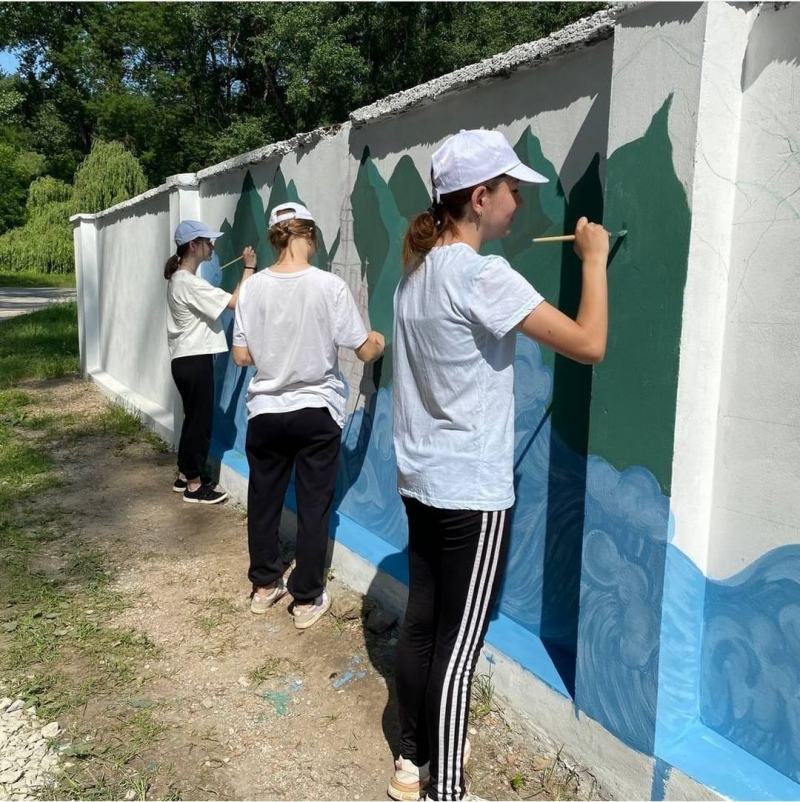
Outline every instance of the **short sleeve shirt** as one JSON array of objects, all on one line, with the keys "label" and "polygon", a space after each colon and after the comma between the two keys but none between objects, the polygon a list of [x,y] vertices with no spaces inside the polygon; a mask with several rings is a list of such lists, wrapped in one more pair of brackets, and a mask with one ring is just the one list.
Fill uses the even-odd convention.
[{"label": "short sleeve shirt", "polygon": [[345,387],[339,372],[337,348],[358,349],[367,339],[368,333],[350,289],[340,277],[312,267],[292,274],[263,270],[242,284],[236,306],[233,345],[248,347],[256,369],[248,387],[247,398],[248,419],[264,413],[293,411],[309,407],[327,407],[340,427],[344,426],[346,401]]},{"label": "short sleeve shirt", "polygon": [[464,242],[433,249],[419,268],[401,280],[394,297],[394,433],[399,493],[436,508],[488,511],[506,509],[514,504],[513,469],[514,435],[513,365],[515,349],[515,328],[544,298],[500,256],[481,256]]},{"label": "short sleeve shirt", "polygon": [[222,325],[221,316],[231,299],[231,294],[211,284],[188,270],[179,269],[169,279],[167,293],[167,329],[170,358],[227,352],[228,346]]}]

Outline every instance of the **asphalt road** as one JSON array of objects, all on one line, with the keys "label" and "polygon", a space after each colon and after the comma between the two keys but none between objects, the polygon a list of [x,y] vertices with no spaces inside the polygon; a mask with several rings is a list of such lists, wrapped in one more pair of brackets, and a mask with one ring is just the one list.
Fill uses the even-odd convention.
[{"label": "asphalt road", "polygon": [[0,320],[42,309],[54,303],[75,300],[76,296],[76,290],[67,288],[28,288],[0,287]]}]

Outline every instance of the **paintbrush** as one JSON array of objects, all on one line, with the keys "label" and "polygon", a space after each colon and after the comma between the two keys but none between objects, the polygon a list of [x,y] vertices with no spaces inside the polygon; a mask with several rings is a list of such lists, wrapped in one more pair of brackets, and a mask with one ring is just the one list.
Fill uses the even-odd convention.
[{"label": "paintbrush", "polygon": [[223,265],[220,266],[220,269],[223,269],[243,259],[243,255],[241,255]]},{"label": "paintbrush", "polygon": [[[575,234],[570,234],[568,235],[564,235],[535,238],[531,241],[535,243],[556,242],[570,242],[575,240]],[[620,238],[627,235],[627,229],[619,230],[621,231],[609,233],[609,237]]]}]

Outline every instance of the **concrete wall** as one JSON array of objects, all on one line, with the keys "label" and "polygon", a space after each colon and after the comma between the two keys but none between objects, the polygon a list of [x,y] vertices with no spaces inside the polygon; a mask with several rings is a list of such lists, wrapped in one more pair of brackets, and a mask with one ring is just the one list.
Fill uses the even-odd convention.
[{"label": "concrete wall", "polygon": [[[174,443],[182,414],[168,371],[162,266],[172,249],[171,232],[182,217],[202,219],[225,232],[203,276],[230,290],[240,278],[241,264],[219,270],[247,244],[256,245],[262,267],[271,261],[264,216],[279,201],[300,200],[317,214],[322,238],[315,264],[348,280],[367,322],[387,335],[387,355],[377,367],[364,369],[345,353],[341,364],[350,392],[332,534],[338,577],[402,610],[406,593],[405,520],[396,490],[392,431],[391,298],[400,274],[400,246],[409,218],[429,205],[429,156],[448,135],[465,127],[503,130],[523,159],[552,180],[521,190],[525,201],[510,236],[493,245],[552,302],[574,315],[580,292],[580,267],[570,246],[531,244],[531,236],[570,232],[581,214],[630,233],[613,246],[609,269],[611,328],[606,360],[594,370],[565,360],[519,337],[516,364],[516,496],[509,564],[481,663],[520,720],[589,767],[608,790],[627,799],[796,798],[800,795],[800,647],[796,599],[800,598],[798,510],[797,360],[796,282],[798,154],[798,6],[648,3],[602,13],[548,37],[353,112],[349,122],[333,131],[315,131],[186,176],[99,215],[74,218],[83,371]],[[244,394],[251,373],[222,356],[216,360],[217,395],[213,450],[224,485],[243,501],[246,495]]]}]

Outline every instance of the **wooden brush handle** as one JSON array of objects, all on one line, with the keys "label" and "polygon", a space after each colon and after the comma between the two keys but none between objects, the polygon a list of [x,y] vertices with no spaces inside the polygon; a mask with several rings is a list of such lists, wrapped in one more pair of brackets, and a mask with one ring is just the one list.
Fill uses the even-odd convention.
[{"label": "wooden brush handle", "polygon": [[531,241],[535,243],[552,242],[570,242],[575,240],[575,234],[571,234],[569,235],[564,235],[545,237],[535,238]]}]

